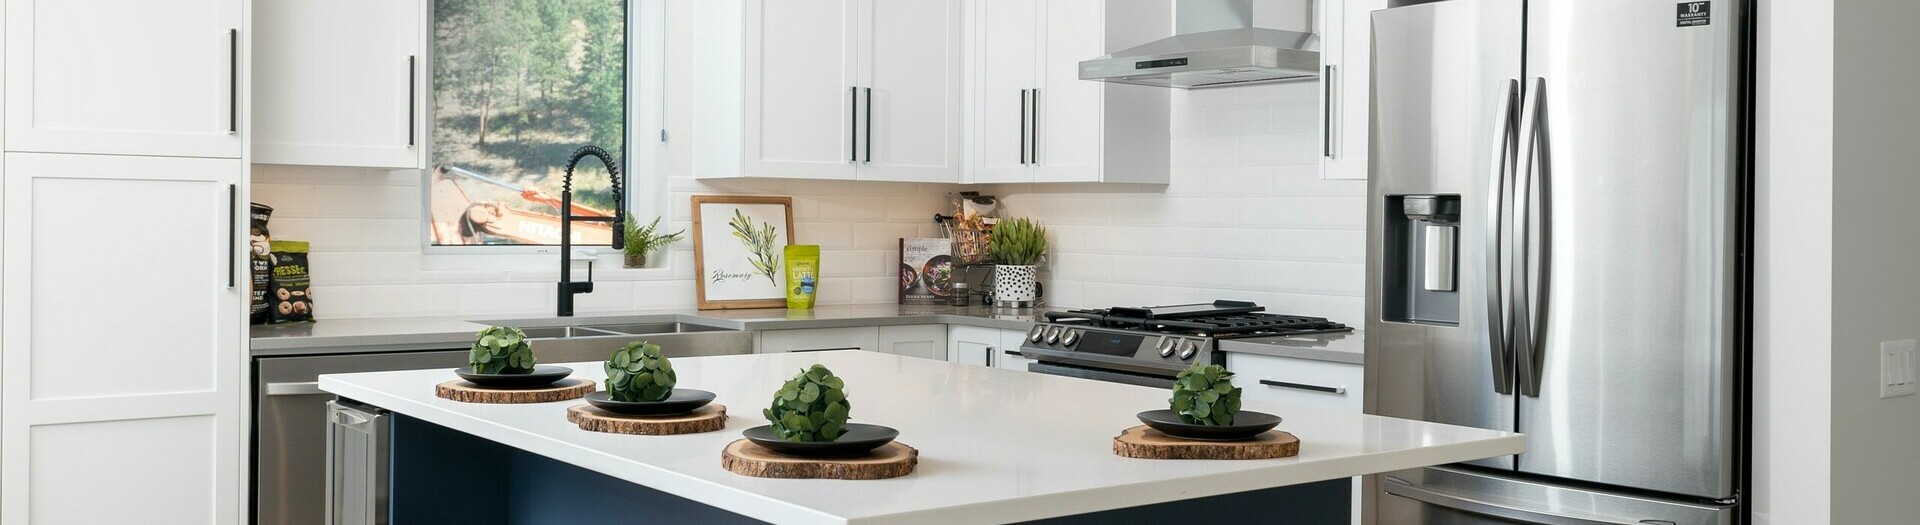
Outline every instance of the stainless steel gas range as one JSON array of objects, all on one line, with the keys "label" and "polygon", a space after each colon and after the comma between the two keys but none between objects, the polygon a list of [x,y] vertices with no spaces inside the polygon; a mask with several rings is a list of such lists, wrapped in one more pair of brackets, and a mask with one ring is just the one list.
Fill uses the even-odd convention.
[{"label": "stainless steel gas range", "polygon": [[1021,347],[1021,355],[1037,361],[1028,367],[1033,372],[1146,386],[1170,388],[1178,373],[1196,363],[1209,364],[1225,362],[1218,354],[1217,341],[1228,339],[1353,331],[1348,326],[1322,318],[1264,313],[1265,308],[1250,302],[1218,301],[1207,303],[1143,307],[1120,307],[1045,313],[1047,321],[1032,327]]}]

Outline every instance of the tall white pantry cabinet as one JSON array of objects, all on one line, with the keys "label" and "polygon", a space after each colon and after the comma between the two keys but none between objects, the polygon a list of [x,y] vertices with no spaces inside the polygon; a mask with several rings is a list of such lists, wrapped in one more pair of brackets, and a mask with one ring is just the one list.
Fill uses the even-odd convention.
[{"label": "tall white pantry cabinet", "polygon": [[245,248],[248,0],[4,0],[4,79],[3,160],[0,167],[0,412],[0,521],[9,524],[115,523],[241,523],[246,502],[245,409]]}]

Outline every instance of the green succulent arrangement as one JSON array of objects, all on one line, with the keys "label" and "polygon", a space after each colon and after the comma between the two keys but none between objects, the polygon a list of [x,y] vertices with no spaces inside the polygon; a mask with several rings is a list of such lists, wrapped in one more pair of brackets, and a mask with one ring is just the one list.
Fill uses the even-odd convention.
[{"label": "green succulent arrangement", "polygon": [[660,346],[647,341],[631,342],[613,353],[603,366],[608,376],[604,384],[611,400],[627,402],[651,402],[664,401],[672,395],[677,376],[669,360],[660,354]]},{"label": "green succulent arrangement", "polygon": [[653,221],[645,226],[639,226],[636,221],[625,224],[624,246],[623,250],[625,255],[643,260],[657,248],[682,240],[685,229],[669,234],[663,234],[659,233],[660,218],[656,217]]},{"label": "green succulent arrangement", "polygon": [[1046,252],[1047,246],[1046,230],[1031,220],[1023,217],[999,221],[992,229],[988,243],[988,252],[997,263],[1008,265],[1035,265],[1039,263]]},{"label": "green succulent arrangement", "polygon": [[492,326],[479,332],[470,350],[469,363],[475,373],[490,374],[524,374],[532,372],[536,362],[531,345],[526,339],[526,335],[519,329],[514,327]]},{"label": "green succulent arrangement", "polygon": [[762,413],[768,419],[775,434],[784,440],[800,442],[830,442],[841,436],[849,419],[850,403],[846,397],[843,380],[833,375],[832,371],[819,364],[815,364],[786,382],[776,394],[771,406]]},{"label": "green succulent arrangement", "polygon": [[1178,374],[1170,401],[1171,409],[1178,414],[1184,422],[1191,424],[1224,426],[1232,424],[1241,407],[1241,397],[1242,389],[1231,384],[1232,374],[1219,365],[1201,365],[1197,363]]}]

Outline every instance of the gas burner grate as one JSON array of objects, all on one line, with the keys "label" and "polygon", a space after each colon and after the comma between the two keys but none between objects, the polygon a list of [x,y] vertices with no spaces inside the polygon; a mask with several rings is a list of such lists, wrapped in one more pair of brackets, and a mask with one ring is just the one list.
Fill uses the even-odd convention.
[{"label": "gas burner grate", "polygon": [[1158,333],[1173,333],[1218,338],[1225,338],[1307,334],[1351,331],[1350,327],[1324,318],[1264,313],[1263,308],[1250,303],[1226,301],[1217,301],[1211,304],[1178,305],[1158,307],[1094,309],[1046,313],[1048,320],[1055,323]]}]

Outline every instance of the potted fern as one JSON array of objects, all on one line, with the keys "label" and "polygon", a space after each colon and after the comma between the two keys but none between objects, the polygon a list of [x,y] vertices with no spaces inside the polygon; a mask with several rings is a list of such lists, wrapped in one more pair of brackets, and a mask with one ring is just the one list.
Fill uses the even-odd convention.
[{"label": "potted fern", "polygon": [[1035,306],[1038,296],[1037,271],[1047,249],[1046,230],[1031,220],[1021,217],[1001,221],[992,228],[988,244],[989,253],[996,263],[994,270],[994,294],[995,306],[1006,308],[1025,308]]},{"label": "potted fern", "polygon": [[625,230],[624,263],[625,268],[641,268],[646,267],[649,254],[661,247],[680,240],[685,230],[668,234],[660,234],[658,230],[661,219],[657,217],[645,227],[637,226],[637,221],[626,223]]}]

